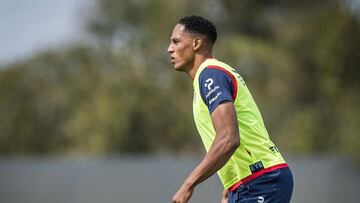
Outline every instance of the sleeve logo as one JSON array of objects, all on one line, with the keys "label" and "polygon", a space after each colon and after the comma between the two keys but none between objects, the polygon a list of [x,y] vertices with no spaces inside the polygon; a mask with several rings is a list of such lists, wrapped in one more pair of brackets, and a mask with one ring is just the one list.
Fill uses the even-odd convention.
[{"label": "sleeve logo", "polygon": [[[208,90],[209,91],[205,94],[205,98],[209,101],[209,104],[211,104],[217,100],[218,98],[222,93],[223,92],[216,92],[221,88],[219,87],[221,86],[217,85],[214,87],[213,88],[214,80],[211,78],[209,78],[205,80],[204,88],[205,86]],[[217,94],[212,94],[215,93]]]},{"label": "sleeve logo", "polygon": [[213,79],[211,78],[207,78],[209,79],[205,80],[205,85],[203,86],[207,87],[210,92],[211,89],[212,84],[213,86]]}]

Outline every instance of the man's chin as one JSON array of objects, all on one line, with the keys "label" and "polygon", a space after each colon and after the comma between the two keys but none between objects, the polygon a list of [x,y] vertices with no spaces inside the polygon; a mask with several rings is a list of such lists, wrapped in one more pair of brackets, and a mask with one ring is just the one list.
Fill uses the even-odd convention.
[{"label": "man's chin", "polygon": [[179,68],[174,67],[175,71],[182,72],[186,71],[182,68],[180,67],[177,67]]},{"label": "man's chin", "polygon": [[184,71],[184,67],[176,64],[173,64],[175,71],[185,72]]}]

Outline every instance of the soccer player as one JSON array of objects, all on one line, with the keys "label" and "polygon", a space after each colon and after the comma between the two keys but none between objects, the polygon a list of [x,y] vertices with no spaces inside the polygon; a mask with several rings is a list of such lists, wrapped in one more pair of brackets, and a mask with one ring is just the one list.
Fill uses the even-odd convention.
[{"label": "soccer player", "polygon": [[192,79],[194,88],[193,111],[195,123],[207,153],[201,162],[189,175],[173,197],[172,202],[177,203],[185,203],[189,201],[196,185],[200,183],[217,172],[225,189],[222,196],[222,202],[240,203],[247,202],[275,202],[286,203],[290,202],[293,188],[293,179],[290,169],[277,148],[270,139],[257,106],[244,81],[237,71],[226,64],[212,57],[212,49],[217,37],[216,28],[211,22],[199,16],[187,16],[180,19],[174,28],[171,37],[171,42],[168,49],[171,59],[171,63],[176,71],[183,71]]}]

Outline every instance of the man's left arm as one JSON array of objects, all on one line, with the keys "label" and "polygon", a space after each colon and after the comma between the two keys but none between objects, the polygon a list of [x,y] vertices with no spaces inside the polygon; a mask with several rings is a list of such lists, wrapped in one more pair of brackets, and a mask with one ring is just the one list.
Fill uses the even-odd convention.
[{"label": "man's left arm", "polygon": [[211,113],[211,117],[212,121],[216,134],[214,141],[211,146],[204,158],[198,166],[191,172],[173,198],[173,203],[186,203],[190,198],[196,185],[197,185],[215,173],[224,166],[237,148],[240,144],[240,140],[238,127],[236,114],[234,106],[232,102],[226,101],[216,107],[216,109]]}]

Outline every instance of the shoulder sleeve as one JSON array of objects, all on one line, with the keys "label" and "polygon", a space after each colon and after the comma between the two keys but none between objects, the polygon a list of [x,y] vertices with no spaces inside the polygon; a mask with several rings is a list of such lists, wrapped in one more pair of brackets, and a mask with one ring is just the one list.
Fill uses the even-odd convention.
[{"label": "shoulder sleeve", "polygon": [[218,105],[225,101],[233,102],[234,100],[233,95],[235,87],[230,76],[228,72],[219,68],[215,68],[207,67],[201,73],[199,77],[199,84],[201,97],[211,113],[213,112]]}]

